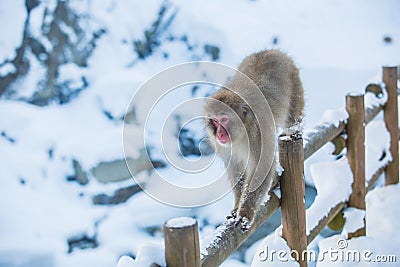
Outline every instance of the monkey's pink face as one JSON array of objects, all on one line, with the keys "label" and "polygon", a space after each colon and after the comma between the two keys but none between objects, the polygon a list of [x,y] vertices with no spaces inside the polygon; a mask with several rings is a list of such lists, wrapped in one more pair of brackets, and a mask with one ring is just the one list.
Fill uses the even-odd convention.
[{"label": "monkey's pink face", "polygon": [[228,131],[229,131],[230,125],[230,119],[228,115],[224,114],[218,116],[212,117],[211,121],[215,128],[215,135],[218,141],[222,144],[226,144],[230,139]]}]

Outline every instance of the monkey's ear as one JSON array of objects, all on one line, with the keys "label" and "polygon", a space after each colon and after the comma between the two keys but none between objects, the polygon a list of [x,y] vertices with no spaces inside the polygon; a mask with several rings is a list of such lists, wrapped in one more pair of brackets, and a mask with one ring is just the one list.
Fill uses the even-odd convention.
[{"label": "monkey's ear", "polygon": [[249,112],[250,109],[247,104],[243,103],[241,106],[244,116],[246,116]]}]

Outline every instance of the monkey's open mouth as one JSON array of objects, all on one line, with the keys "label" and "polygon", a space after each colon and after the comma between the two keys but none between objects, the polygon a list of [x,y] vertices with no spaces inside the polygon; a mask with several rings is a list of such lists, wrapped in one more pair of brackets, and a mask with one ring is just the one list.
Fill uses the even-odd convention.
[{"label": "monkey's open mouth", "polygon": [[221,125],[221,127],[218,127],[216,132],[216,136],[219,141],[223,144],[226,144],[229,140],[229,135],[225,128],[224,129]]},{"label": "monkey's open mouth", "polygon": [[211,119],[210,122],[214,130],[214,134],[217,140],[222,144],[226,144],[229,140],[230,139],[228,131],[224,126],[217,122]]}]

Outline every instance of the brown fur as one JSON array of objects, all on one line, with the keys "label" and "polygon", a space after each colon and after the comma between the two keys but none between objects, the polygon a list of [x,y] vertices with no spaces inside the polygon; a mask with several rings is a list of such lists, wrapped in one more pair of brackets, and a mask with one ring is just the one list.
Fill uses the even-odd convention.
[{"label": "brown fur", "polygon": [[[255,87],[245,79],[237,74],[227,84],[208,99],[205,106],[206,128],[209,136],[215,140],[215,128],[210,121],[213,116],[217,116],[223,113],[228,115],[231,119],[231,124],[228,130],[230,138],[230,146],[221,145],[216,139],[216,152],[224,160],[229,178],[232,185],[235,199],[235,204],[231,215],[245,224],[251,223],[260,202],[276,182],[275,159],[276,133],[277,127],[282,128],[288,134],[300,129],[300,124],[303,116],[304,100],[303,88],[299,76],[299,72],[291,58],[276,50],[268,50],[252,54],[245,58],[237,70],[248,76],[262,92],[261,98],[255,91]],[[250,183],[253,178],[263,179],[255,190],[250,190]],[[273,128],[271,115],[264,99],[268,102],[275,124]],[[262,154],[261,143],[265,148],[266,152]],[[256,169],[257,162],[260,163]],[[263,131],[263,138],[260,137]],[[267,162],[272,162],[272,166]]]}]

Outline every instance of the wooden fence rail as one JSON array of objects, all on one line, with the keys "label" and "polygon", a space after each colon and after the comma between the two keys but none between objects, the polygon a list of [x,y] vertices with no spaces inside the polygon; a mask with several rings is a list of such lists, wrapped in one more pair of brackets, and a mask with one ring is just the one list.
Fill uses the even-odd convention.
[{"label": "wooden fence rail", "polygon": [[[281,156],[284,160],[281,164],[286,172],[281,179],[282,202],[273,192],[269,193],[270,197],[268,201],[262,204],[259,210],[255,215],[254,222],[248,231],[244,232],[231,221],[226,221],[215,231],[215,239],[203,249],[206,253],[201,256],[201,266],[208,266],[213,267],[218,266],[228,257],[257,229],[282,205],[282,213],[283,235],[288,242],[290,248],[302,252],[306,247],[337,214],[347,205],[365,210],[365,196],[366,190],[370,190],[380,175],[385,172],[386,184],[394,184],[399,182],[399,151],[398,142],[399,138],[397,92],[397,67],[383,67],[383,79],[388,97],[386,104],[364,107],[364,95],[346,95],[346,108],[349,115],[348,122],[342,121],[335,125],[325,123],[318,125],[308,134],[304,136],[304,149],[298,150],[299,141],[286,142],[280,141]],[[305,225],[305,212],[300,201],[287,198],[299,198],[304,197],[304,181],[302,177],[304,160],[308,158],[324,145],[341,135],[345,130],[347,134],[347,155],[354,179],[352,187],[353,191],[348,203],[342,202],[338,203],[328,211],[326,216],[320,219],[318,224],[306,236]],[[364,146],[365,126],[382,110],[384,110],[384,120],[390,136],[392,159],[388,166],[378,169],[365,187],[365,150]],[[349,233],[349,238],[365,234],[365,227],[353,233]],[[287,216],[293,216],[293,206],[299,213],[295,221]],[[165,246],[174,246],[174,240],[167,241]],[[166,255],[167,266],[177,266],[167,260],[170,256]],[[300,262],[301,266],[307,266],[307,262]],[[189,264],[180,266],[198,266]],[[283,153],[291,149],[291,153]]]}]

